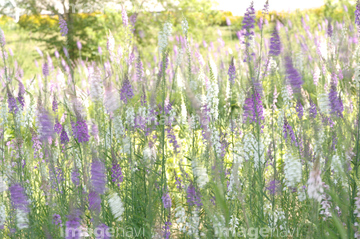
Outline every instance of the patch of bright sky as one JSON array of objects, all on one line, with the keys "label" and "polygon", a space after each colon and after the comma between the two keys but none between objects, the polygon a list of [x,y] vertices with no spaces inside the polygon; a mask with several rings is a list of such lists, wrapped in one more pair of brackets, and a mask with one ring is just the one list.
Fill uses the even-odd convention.
[{"label": "patch of bright sky", "polygon": [[[325,0],[269,0],[269,11],[292,11],[298,9],[302,10],[303,9],[316,8],[321,6],[325,4]],[[227,11],[231,11],[234,15],[239,16],[243,16],[247,8],[250,4],[252,0],[216,0],[217,4],[216,9]],[[262,10],[266,0],[254,0],[254,6],[255,10]],[[351,1],[345,0],[346,2],[355,3],[355,1]]]}]

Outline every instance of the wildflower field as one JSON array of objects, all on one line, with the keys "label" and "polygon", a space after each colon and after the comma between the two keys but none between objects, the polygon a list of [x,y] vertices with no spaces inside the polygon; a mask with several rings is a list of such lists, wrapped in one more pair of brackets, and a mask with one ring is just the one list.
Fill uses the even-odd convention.
[{"label": "wildflower field", "polygon": [[[105,37],[108,47],[95,49],[99,57],[97,61],[85,60],[81,54],[84,43],[77,42],[78,57],[74,60],[70,57],[66,45],[60,46],[54,54],[44,53],[38,48],[41,59],[32,70],[38,72],[29,79],[16,58],[20,54],[8,47],[5,33],[0,28],[0,73],[1,83],[0,106],[0,238],[249,238],[360,238],[360,123],[360,62],[359,58],[360,6],[359,1],[353,13],[344,5],[338,21],[326,16],[317,24],[305,13],[301,18],[281,21],[268,17],[269,4],[267,0],[257,19],[253,3],[248,7],[242,20],[242,26],[232,34],[237,37],[235,45],[226,45],[220,29],[216,42],[196,42],[189,32],[190,25],[184,16],[181,22],[181,31],[174,32],[171,16],[165,21],[153,48],[153,59],[145,58],[134,40],[136,16],[129,19],[125,8],[121,11],[124,44],[117,44],[110,30]],[[65,19],[60,18],[58,24],[61,37],[66,37],[70,26]]]}]

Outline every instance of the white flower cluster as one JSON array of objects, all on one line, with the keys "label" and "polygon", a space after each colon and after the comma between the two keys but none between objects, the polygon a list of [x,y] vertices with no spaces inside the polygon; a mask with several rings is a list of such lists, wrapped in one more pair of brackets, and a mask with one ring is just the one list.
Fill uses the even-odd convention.
[{"label": "white flower cluster", "polygon": [[296,184],[300,182],[301,182],[302,174],[302,169],[301,171],[302,166],[299,159],[296,157],[295,157],[290,153],[286,153],[284,156],[285,165],[284,169],[285,179],[285,183],[287,187],[296,187]]},{"label": "white flower cluster", "polygon": [[106,92],[104,99],[104,105],[108,113],[114,112],[115,111],[119,108],[120,104],[120,97],[118,93],[115,89],[108,89]]},{"label": "white flower cluster", "polygon": [[1,193],[7,190],[7,184],[3,176],[0,176],[0,193]]},{"label": "white flower cluster", "polygon": [[219,99],[218,97],[219,91],[217,82],[213,81],[211,82],[210,82],[207,89],[206,100],[207,105],[210,109],[210,114],[211,120],[217,120],[218,118],[219,113],[218,111]]},{"label": "white flower cluster", "polygon": [[186,221],[187,217],[186,216],[184,207],[180,206],[177,206],[179,207],[175,208],[175,212],[176,222],[179,226],[179,230],[184,233],[186,232]]},{"label": "white flower cluster", "polygon": [[125,133],[125,129],[120,115],[118,115],[114,117],[113,122],[113,128],[116,139],[119,141],[124,137]]},{"label": "white flower cluster", "polygon": [[181,24],[184,35],[188,35],[187,34],[189,27],[187,20],[184,18],[181,22]]},{"label": "white flower cluster", "polygon": [[199,239],[199,235],[198,237],[199,231],[199,225],[200,221],[199,212],[196,208],[192,210],[192,215],[189,219],[189,222],[186,222],[186,226],[188,227],[188,235],[192,236],[196,239]]},{"label": "white flower cluster", "polygon": [[0,118],[2,119],[0,123],[0,127],[4,127],[2,126],[6,125],[7,121],[7,112],[8,112],[6,103],[4,103],[1,105],[0,114]]},{"label": "white flower cluster", "polygon": [[135,112],[133,107],[129,106],[128,108],[127,106],[126,113],[126,122],[128,125],[129,129],[133,129],[135,125]]},{"label": "white flower cluster", "polygon": [[168,38],[171,34],[172,30],[172,24],[170,22],[166,22],[165,24],[164,22],[163,30],[159,32],[158,43],[159,48],[160,52],[162,52],[167,48],[168,44]]},{"label": "white flower cluster", "polygon": [[193,173],[196,178],[196,181],[199,187],[199,188],[203,188],[209,181],[208,174],[207,176],[206,168],[205,168],[201,166],[197,163],[197,159],[193,159],[192,161],[192,165]]},{"label": "white flower cluster", "polygon": [[211,140],[212,144],[215,149],[215,152],[218,158],[220,158],[222,153],[222,151],[221,147],[219,131],[214,127],[211,127]]},{"label": "white flower cluster", "polygon": [[341,177],[344,172],[343,167],[343,166],[342,162],[340,158],[336,153],[334,156],[333,154],[331,166],[331,170],[334,171],[336,177],[340,176]]},{"label": "white flower cluster", "polygon": [[320,215],[322,215],[324,216],[323,219],[325,221],[329,218],[330,218],[332,214],[331,214],[330,210],[331,206],[330,199],[331,201],[331,197],[326,195],[325,192],[322,196],[321,207],[320,211]]},{"label": "white flower cluster", "polygon": [[123,138],[122,142],[123,146],[123,153],[127,154],[131,154],[131,144],[130,137],[126,136],[127,137]]},{"label": "white flower cluster", "polygon": [[114,215],[115,219],[120,222],[122,219],[121,217],[125,209],[123,203],[117,193],[113,193],[109,195],[108,200],[109,205],[113,215]]},{"label": "white flower cluster", "polygon": [[180,48],[178,53],[176,57],[176,66],[179,66],[181,63],[183,59],[183,54],[184,52],[182,48]]},{"label": "white flower cluster", "polygon": [[295,62],[295,66],[298,70],[302,72],[303,71],[304,59],[303,54],[301,52],[297,52],[299,53],[296,53],[295,60],[296,58]]},{"label": "white flower cluster", "polygon": [[[354,72],[353,80],[357,88],[359,88],[360,82],[360,64],[356,66]],[[359,48],[360,50],[360,45]]]},{"label": "white flower cluster", "polygon": [[318,102],[321,113],[322,113],[326,114],[330,112],[331,108],[330,107],[330,102],[327,94],[325,93],[320,93],[322,94],[318,94]]},{"label": "white flower cluster", "polygon": [[148,146],[144,148],[143,154],[143,158],[145,165],[146,163],[155,162],[156,160],[156,151],[155,147],[150,148],[150,146],[149,148]]},{"label": "white flower cluster", "polygon": [[22,210],[18,209],[16,209],[16,215],[17,227],[21,230],[27,228],[28,228],[28,226],[29,222],[27,213]]},{"label": "white flower cluster", "polygon": [[101,77],[99,73],[98,73],[95,72],[90,75],[89,84],[90,82],[90,96],[93,101],[97,101],[102,100],[104,92],[102,82]]},{"label": "white flower cluster", "polygon": [[186,124],[187,122],[187,111],[183,96],[181,96],[181,122],[179,123]]},{"label": "white flower cluster", "polygon": [[239,222],[238,218],[235,216],[234,218],[234,215],[232,215],[230,220],[229,223],[229,229],[232,234],[232,235],[236,235],[236,228],[238,228]]},{"label": "white flower cluster", "polygon": [[310,175],[308,181],[308,194],[309,198],[312,198],[320,202],[321,201],[323,192],[324,192],[322,184],[323,184],[320,175],[320,171],[315,169],[313,169],[310,173]]},{"label": "white flower cluster", "polygon": [[213,224],[214,231],[215,237],[219,237],[222,238],[224,236],[222,232],[227,232],[225,225],[225,219],[223,215],[217,216],[219,215],[214,215],[213,221],[212,219],[210,219]]},{"label": "white flower cluster", "polygon": [[298,198],[300,202],[304,201],[306,198],[306,192],[304,187],[301,187],[298,191]]},{"label": "white flower cluster", "polygon": [[4,204],[0,205],[0,226],[1,228],[4,224],[6,220],[6,212],[5,208],[6,209]]},{"label": "white flower cluster", "polygon": [[241,154],[245,161],[252,160],[250,159],[254,158],[254,166],[256,169],[265,162],[265,154],[264,156],[265,149],[264,144],[261,140],[257,142],[257,140],[251,132],[250,132],[246,134],[245,134],[242,147]]}]

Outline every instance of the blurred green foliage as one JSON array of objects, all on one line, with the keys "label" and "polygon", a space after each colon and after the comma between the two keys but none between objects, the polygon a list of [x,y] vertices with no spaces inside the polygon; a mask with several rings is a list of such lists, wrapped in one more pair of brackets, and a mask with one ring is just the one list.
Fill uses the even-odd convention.
[{"label": "blurred green foliage", "polygon": [[[82,45],[81,53],[83,57],[93,60],[99,59],[98,46],[106,48],[106,36],[110,29],[118,45],[124,44],[126,32],[122,25],[122,21],[121,12],[115,11],[108,9],[103,12],[83,13],[78,13],[72,14],[72,25],[74,29],[73,34],[74,41],[70,42],[66,42],[66,37],[61,36],[57,16],[39,15],[22,15],[18,24],[22,29],[32,32],[32,39],[39,42],[45,43],[46,48],[50,53],[65,46],[72,51],[78,52],[76,45],[76,41],[80,41]],[[173,24],[174,35],[181,32],[181,20],[185,17],[189,24],[189,36],[193,38],[197,42],[213,40],[216,34],[213,27],[222,26],[227,26],[227,17],[231,22],[229,29],[232,31],[233,39],[236,38],[235,32],[241,29],[242,21],[242,16],[233,16],[231,12],[224,12],[211,9],[211,3],[203,0],[180,1],[180,5],[172,6],[167,0],[165,6],[168,11],[158,12],[149,12],[143,11],[137,13],[137,20],[135,26],[135,38],[136,44],[145,55],[149,56],[154,54],[152,46],[157,44],[158,32],[162,27],[163,23],[169,19]],[[341,22],[346,19],[354,19],[354,14],[355,6],[343,1],[336,4],[328,1],[323,7],[301,11],[287,12],[270,12],[266,17],[269,23],[282,22],[286,24],[288,20],[291,20],[293,25],[301,26],[301,18],[307,15],[311,20],[307,23],[311,28],[315,28],[321,22],[324,17],[334,22],[336,21]],[[6,17],[0,17],[0,25],[9,25],[11,21]],[[258,22],[262,15],[260,10],[256,14]],[[129,19],[135,12],[128,12]],[[344,9],[345,5],[348,8],[347,13]]]}]

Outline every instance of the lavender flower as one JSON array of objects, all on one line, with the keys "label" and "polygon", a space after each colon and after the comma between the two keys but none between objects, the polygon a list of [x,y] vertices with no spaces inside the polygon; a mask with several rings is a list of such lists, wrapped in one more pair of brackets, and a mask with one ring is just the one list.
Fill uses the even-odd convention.
[{"label": "lavender flower", "polygon": [[2,29],[0,27],[0,44],[3,48],[5,46],[6,42],[4,33]]},{"label": "lavender flower", "polygon": [[234,58],[232,58],[228,71],[229,79],[229,81],[233,84],[235,83],[236,71],[234,63]]},{"label": "lavender flower", "polygon": [[200,193],[196,191],[194,185],[193,187],[192,183],[188,186],[187,191],[187,202],[189,205],[190,206],[196,205],[197,207],[201,207],[203,205],[201,201],[201,197]]},{"label": "lavender flower", "polygon": [[23,188],[20,184],[16,183],[9,188],[11,196],[11,200],[12,204],[15,209],[18,209],[24,212],[29,212],[27,197],[26,196]]},{"label": "lavender flower", "polygon": [[53,136],[54,132],[53,120],[51,118],[49,114],[45,109],[41,109],[40,114],[38,119],[39,121],[40,140],[46,140]]},{"label": "lavender flower", "polygon": [[78,186],[80,183],[80,177],[79,179],[80,175],[79,170],[75,167],[72,171],[71,175],[71,179],[75,186]]},{"label": "lavender flower", "polygon": [[71,232],[66,234],[66,239],[80,239],[81,233],[80,227],[81,225],[80,220],[81,222],[80,213],[79,211],[75,211],[68,216],[68,220],[66,223],[66,231]]},{"label": "lavender flower", "polygon": [[292,144],[293,143],[295,143],[295,146],[297,146],[296,138],[294,132],[292,128],[289,124],[286,118],[285,116],[284,123],[283,127],[284,137],[287,143],[288,133],[290,136]]},{"label": "lavender flower", "polygon": [[20,105],[20,106],[22,110],[25,105],[25,101],[23,95],[25,94],[25,90],[24,86],[20,80],[19,82],[18,91],[18,95],[17,99]]},{"label": "lavender flower", "polygon": [[111,173],[112,180],[113,182],[117,182],[119,187],[120,185],[120,183],[123,182],[123,176],[120,165],[114,160],[112,163],[112,170],[111,168],[112,175]]},{"label": "lavender flower", "polygon": [[164,231],[163,238],[169,239],[171,234],[170,229],[170,225],[172,225],[171,222],[167,221],[166,223],[165,221],[165,226],[163,227]]},{"label": "lavender flower", "polygon": [[167,137],[168,137],[170,143],[174,145],[173,146],[175,154],[179,153],[180,152],[179,149],[180,147],[178,143],[175,135],[173,131],[171,126],[168,126],[166,129],[167,133]]},{"label": "lavender flower", "polygon": [[58,214],[53,214],[53,216],[52,223],[57,226],[58,224],[61,228],[62,227],[62,223],[61,216]]},{"label": "lavender flower", "polygon": [[355,23],[359,28],[360,26],[360,1],[358,0],[356,5],[355,16]]},{"label": "lavender flower", "polygon": [[74,138],[80,143],[89,141],[90,136],[88,134],[88,128],[85,120],[79,119],[76,123],[72,122],[71,122],[73,134]]},{"label": "lavender flower", "polygon": [[162,197],[162,201],[163,201],[164,208],[171,208],[171,199],[169,193],[166,193],[166,191]]},{"label": "lavender flower", "polygon": [[127,104],[127,101],[133,98],[134,95],[132,87],[129,80],[126,78],[124,81],[123,85],[121,89],[120,95],[120,99],[126,104]]},{"label": "lavender flower", "polygon": [[61,28],[60,32],[62,35],[63,36],[67,35],[68,31],[67,24],[65,20],[63,19],[61,19],[59,20],[60,30]]},{"label": "lavender flower", "polygon": [[285,65],[287,78],[291,86],[294,93],[296,93],[300,92],[301,86],[303,83],[301,75],[298,72],[294,67],[292,61],[291,57],[287,56],[286,58],[285,56]]},{"label": "lavender flower", "polygon": [[104,164],[100,161],[95,159],[92,164],[91,167],[91,181],[95,191],[99,194],[104,194],[105,190],[106,181],[105,168]]},{"label": "lavender flower", "polygon": [[82,49],[82,45],[80,41],[77,41],[77,47],[80,51]]},{"label": "lavender flower", "polygon": [[268,190],[270,194],[274,195],[278,190],[280,185],[280,181],[276,180],[272,180],[272,182],[271,180],[268,187],[266,187],[266,190]]},{"label": "lavender flower", "polygon": [[8,93],[8,103],[9,113],[11,113],[16,114],[19,110],[18,106],[17,105],[16,100],[10,92],[9,90]]},{"label": "lavender flower", "polygon": [[317,109],[315,104],[310,100],[310,106],[309,113],[312,118],[316,118],[317,113]]},{"label": "lavender flower", "polygon": [[303,115],[303,107],[300,101],[300,100],[297,101],[296,110],[298,114],[299,119],[302,119]]},{"label": "lavender flower", "polygon": [[53,112],[56,112],[58,109],[58,104],[56,99],[55,96],[54,96],[52,104],[52,108]]},{"label": "lavender flower", "polygon": [[337,93],[335,84],[332,84],[330,89],[329,96],[328,94],[331,109],[331,113],[335,114],[337,116],[342,117],[343,107],[342,101],[340,97]]},{"label": "lavender flower", "polygon": [[61,134],[62,130],[62,126],[58,120],[57,118],[56,120],[56,124],[55,122],[54,129],[55,133],[60,134]]},{"label": "lavender flower", "polygon": [[255,14],[254,5],[252,1],[249,7],[248,7],[244,16],[242,24],[243,24],[243,30],[245,30],[245,37],[247,37],[250,39],[252,39],[253,34],[254,36],[254,32],[253,30],[255,26]]},{"label": "lavender flower", "polygon": [[96,214],[100,214],[101,208],[101,199],[99,194],[95,191],[93,191],[91,190],[88,197],[89,203],[89,209]]},{"label": "lavender flower", "polygon": [[270,48],[269,55],[276,56],[280,55],[281,51],[281,44],[279,35],[278,31],[276,27],[274,27],[274,32],[273,30],[272,36],[270,40]]},{"label": "lavender flower", "polygon": [[49,76],[49,67],[46,61],[43,65],[42,70],[43,74],[45,78]]},{"label": "lavender flower", "polygon": [[63,126],[60,136],[61,145],[62,144],[64,145],[69,142],[69,139],[64,127]]},{"label": "lavender flower", "polygon": [[[249,123],[256,122],[259,124],[261,123],[261,120],[264,120],[263,111],[263,107],[260,95],[257,93],[255,93],[245,99],[244,108],[244,113],[243,118],[244,116],[244,121],[245,123],[248,119],[249,121]],[[256,107],[255,105],[256,103]]]},{"label": "lavender flower", "polygon": [[123,24],[126,28],[128,25],[128,18],[127,13],[125,8],[122,8],[122,13],[121,11]]}]

